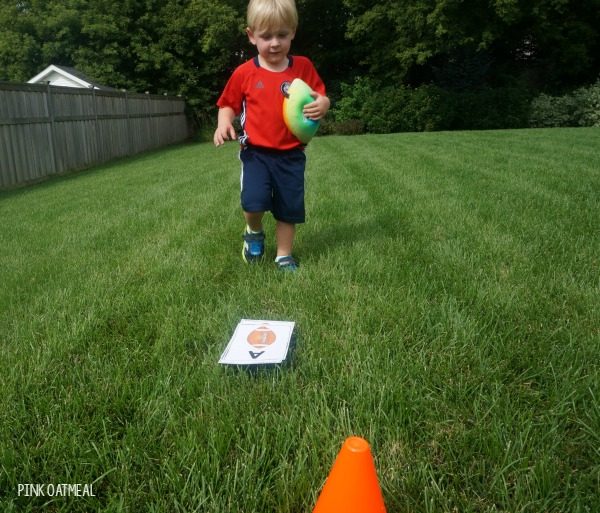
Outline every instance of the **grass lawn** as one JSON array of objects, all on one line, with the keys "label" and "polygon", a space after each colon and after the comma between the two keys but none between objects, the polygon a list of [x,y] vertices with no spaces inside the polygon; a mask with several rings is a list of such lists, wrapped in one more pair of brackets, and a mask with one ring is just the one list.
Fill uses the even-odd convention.
[{"label": "grass lawn", "polygon": [[[570,129],[439,133],[317,138],[307,149],[307,223],[299,229],[295,252],[302,265],[296,274],[279,273],[274,267],[273,221],[267,219],[268,260],[260,266],[245,267],[240,258],[243,223],[239,206],[239,166],[235,143],[217,150],[207,143],[176,147],[0,195],[0,510],[4,512],[114,512],[309,513],[345,437],[356,433],[371,443],[388,512],[524,512],[571,513],[600,511],[600,129]],[[294,320],[298,341],[289,364],[253,373],[216,364],[240,318]],[[22,484],[92,483],[95,497],[25,497],[17,488]]]}]

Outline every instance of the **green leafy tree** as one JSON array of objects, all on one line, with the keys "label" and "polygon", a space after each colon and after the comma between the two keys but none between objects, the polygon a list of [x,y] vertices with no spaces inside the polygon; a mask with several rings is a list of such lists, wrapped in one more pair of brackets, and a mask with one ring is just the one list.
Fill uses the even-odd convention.
[{"label": "green leafy tree", "polygon": [[493,0],[487,3],[476,0],[381,0],[374,2],[363,0],[344,0],[349,13],[347,36],[362,47],[361,60],[369,74],[386,81],[399,80],[416,84],[454,75],[471,76],[479,75],[479,83],[506,80],[507,76],[526,78],[533,87],[561,87],[594,80],[598,73],[600,62],[600,41],[598,32],[600,25],[600,0]]},{"label": "green leafy tree", "polygon": [[38,72],[38,65],[41,55],[41,47],[36,36],[35,18],[32,14],[30,6],[25,2],[15,2],[7,0],[0,0],[0,80],[24,81]]},{"label": "green leafy tree", "polygon": [[21,81],[31,77],[49,64],[73,66],[107,85],[134,90],[186,95],[201,103],[213,97],[228,71],[240,57],[235,54],[243,42],[242,19],[234,6],[219,0],[170,0],[166,2],[154,0],[72,0],[50,1],[35,0],[16,2],[0,0],[2,8],[0,16],[0,77],[5,80]]},{"label": "green leafy tree", "polygon": [[188,2],[171,1],[154,11],[147,11],[140,17],[139,24],[131,42],[131,50],[135,64],[132,74],[138,82],[138,87],[151,86],[154,90],[187,96],[197,108],[209,109],[215,101],[218,90],[222,88],[228,72],[240,59],[239,50],[243,45],[243,21],[236,9],[225,3],[212,0],[192,0]]},{"label": "green leafy tree", "polygon": [[[339,96],[343,83],[353,83],[356,77],[368,77],[375,90],[403,86],[411,88],[432,84],[451,92],[501,88],[525,88],[540,92],[563,93],[594,82],[600,73],[600,0],[377,0],[296,0],[301,20],[292,52],[309,56],[315,63],[335,100]],[[0,0],[0,80],[24,81],[52,63],[77,67],[105,85],[131,90],[185,95],[198,110],[211,115],[216,98],[233,68],[254,53],[244,33],[247,0]]]},{"label": "green leafy tree", "polygon": [[[117,87],[126,87],[132,83],[127,73],[130,60],[129,41],[132,23],[131,2],[122,3],[115,0],[101,0],[94,2],[83,0],[48,1],[36,0],[13,2],[1,0],[4,5],[0,19],[0,48],[8,50],[0,52],[0,69],[4,78],[10,80],[23,80],[37,73],[50,64],[73,66],[89,74],[99,81]],[[15,52],[11,40],[15,39],[16,35],[27,42],[26,50]]]},{"label": "green leafy tree", "polygon": [[339,82],[347,81],[359,74],[361,69],[354,42],[346,38],[346,27],[348,20],[349,12],[343,0],[330,0],[326,2],[319,0],[297,0],[297,6],[299,13],[299,25],[296,37],[292,48],[294,53],[308,56],[315,64],[320,74],[330,90],[339,91]]}]

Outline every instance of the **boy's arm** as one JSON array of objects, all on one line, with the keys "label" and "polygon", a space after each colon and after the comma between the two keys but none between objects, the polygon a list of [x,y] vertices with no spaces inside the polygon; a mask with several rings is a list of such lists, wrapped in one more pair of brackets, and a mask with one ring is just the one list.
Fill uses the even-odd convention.
[{"label": "boy's arm", "polygon": [[218,112],[218,125],[215,131],[213,140],[216,147],[223,145],[226,140],[234,140],[237,138],[235,130],[233,126],[233,121],[235,117],[235,111],[230,107],[221,107]]},{"label": "boy's arm", "polygon": [[330,105],[330,101],[328,97],[312,91],[311,95],[316,101],[309,103],[304,106],[303,111],[303,115],[307,118],[315,120],[315,121],[321,119],[325,116],[329,109]]}]

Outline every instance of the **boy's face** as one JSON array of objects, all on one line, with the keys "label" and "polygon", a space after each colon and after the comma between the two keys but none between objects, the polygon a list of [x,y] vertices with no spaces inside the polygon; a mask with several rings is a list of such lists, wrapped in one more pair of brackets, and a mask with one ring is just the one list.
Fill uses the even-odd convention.
[{"label": "boy's face", "polygon": [[263,64],[266,64],[268,68],[279,71],[287,67],[288,62],[287,57],[296,32],[286,27],[281,27],[274,29],[259,29],[255,31],[247,27],[247,32],[250,42],[257,47],[258,52]]}]

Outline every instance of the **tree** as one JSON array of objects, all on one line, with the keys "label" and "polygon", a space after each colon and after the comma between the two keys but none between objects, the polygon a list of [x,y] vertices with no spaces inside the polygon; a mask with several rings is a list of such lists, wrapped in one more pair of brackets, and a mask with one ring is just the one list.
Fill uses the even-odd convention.
[{"label": "tree", "polygon": [[140,18],[131,42],[132,57],[135,64],[132,74],[142,84],[150,84],[154,90],[187,96],[197,106],[210,107],[216,98],[216,94],[224,84],[228,71],[238,63],[240,49],[244,38],[242,21],[236,10],[226,3],[213,0],[193,0],[186,2],[179,2],[171,0],[155,11],[147,11]]},{"label": "tree", "polygon": [[593,81],[599,72],[600,44],[598,33],[600,22],[600,0],[494,0],[486,3],[476,0],[381,0],[374,2],[363,0],[344,0],[349,13],[347,36],[362,47],[361,59],[370,74],[384,81],[404,81],[415,85],[436,79],[435,71],[448,75],[457,74],[462,66],[470,71],[479,66],[479,81],[494,83],[512,77],[526,78],[533,87],[557,87]]},{"label": "tree", "polygon": [[[293,53],[310,56],[335,99],[343,83],[352,83],[356,77],[368,76],[371,84],[388,87],[400,85],[415,88],[429,83],[454,92],[486,88],[517,87],[554,93],[593,83],[600,73],[600,0],[380,0],[297,0],[300,22],[293,48]],[[185,95],[198,110],[208,113],[233,68],[254,53],[244,33],[247,0],[0,0],[0,80],[24,81],[52,63],[77,67],[105,85],[131,90]]]},{"label": "tree", "polygon": [[36,37],[35,20],[28,2],[15,2],[7,0],[0,0],[0,80],[24,81],[38,72],[37,63],[40,58],[41,49]]},{"label": "tree", "polygon": [[235,49],[240,48],[243,35],[241,19],[237,10],[224,0],[166,0],[66,0],[54,1],[34,0],[14,2],[1,0],[0,29],[0,77],[5,80],[21,81],[31,77],[50,64],[73,66],[85,72],[100,82],[114,87],[159,93],[182,94],[202,102],[208,100],[223,83],[227,71],[236,61]]},{"label": "tree", "polygon": [[346,27],[349,13],[343,0],[330,0],[326,2],[319,0],[297,0],[297,6],[299,13],[299,25],[296,37],[292,47],[293,53],[308,56],[314,63],[319,73],[330,90],[338,90],[340,81],[348,81],[360,72],[361,67],[358,61],[354,43],[346,38]]}]

